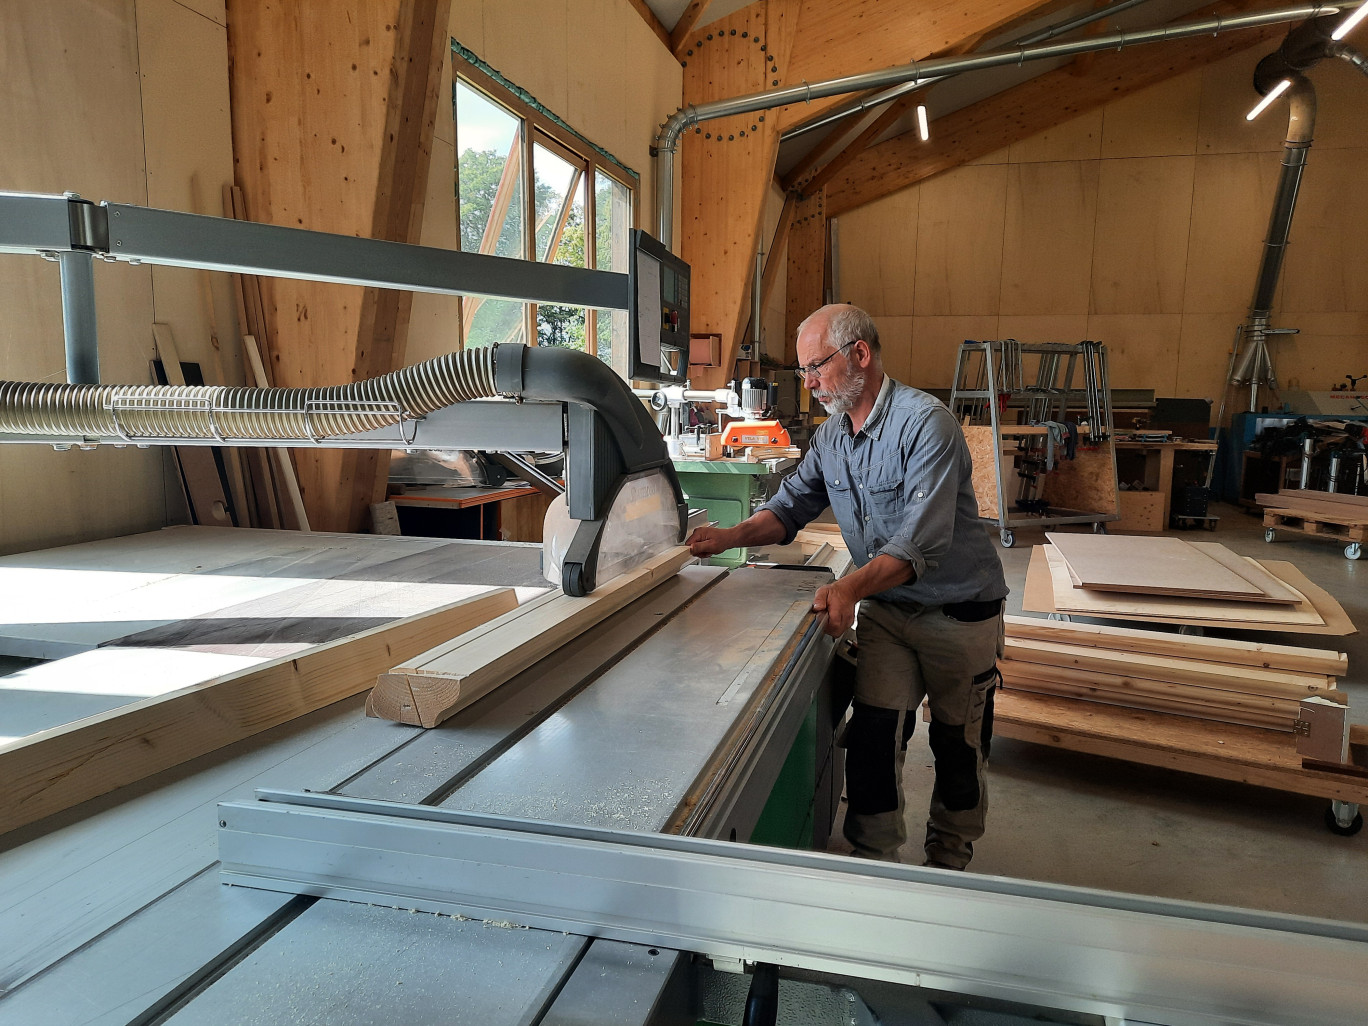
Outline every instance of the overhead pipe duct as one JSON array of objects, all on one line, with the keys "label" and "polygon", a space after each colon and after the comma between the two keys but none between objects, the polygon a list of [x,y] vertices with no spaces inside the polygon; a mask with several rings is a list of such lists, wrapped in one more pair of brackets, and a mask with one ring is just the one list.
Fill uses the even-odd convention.
[{"label": "overhead pipe duct", "polygon": [[686,129],[705,121],[848,93],[902,84],[919,85],[938,77],[1032,61],[1121,48],[1131,45],[1207,35],[1323,16],[1359,6],[1355,4],[1313,4],[1178,23],[1130,32],[1122,31],[1080,39],[962,56],[933,59],[845,77],[690,106],[677,111],[662,126],[655,140],[657,237],[667,248],[673,248],[674,160],[679,138]]},{"label": "overhead pipe duct", "polygon": [[[784,132],[781,136],[781,144],[827,126],[953,76],[949,74],[916,82],[901,84],[885,91],[845,104],[823,116]],[[1026,46],[1039,43],[1118,14],[1125,10],[1151,1],[1147,0],[1118,0],[1108,6],[1050,26],[1037,32],[1013,40],[1007,45]]]},{"label": "overhead pipe duct", "polygon": [[1260,384],[1277,389],[1277,379],[1268,348],[1268,335],[1293,333],[1295,329],[1271,328],[1270,321],[1274,298],[1290,236],[1290,229],[1301,181],[1313,139],[1316,110],[1315,89],[1304,73],[1325,57],[1344,59],[1368,74],[1368,61],[1357,50],[1331,37],[1338,20],[1327,16],[1313,18],[1291,30],[1277,50],[1261,59],[1254,72],[1254,88],[1266,97],[1286,81],[1292,83],[1286,90],[1289,106],[1289,122],[1279,177],[1246,328],[1242,333],[1248,345],[1233,363],[1230,385],[1250,385],[1250,410],[1256,410]]}]

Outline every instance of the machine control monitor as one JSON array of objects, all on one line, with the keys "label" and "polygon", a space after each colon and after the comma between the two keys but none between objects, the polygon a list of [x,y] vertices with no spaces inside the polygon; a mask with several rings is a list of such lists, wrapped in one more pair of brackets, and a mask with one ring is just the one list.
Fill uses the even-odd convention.
[{"label": "machine control monitor", "polygon": [[690,267],[646,232],[634,229],[629,273],[630,377],[637,380],[665,383],[683,383],[688,376],[690,285]]}]

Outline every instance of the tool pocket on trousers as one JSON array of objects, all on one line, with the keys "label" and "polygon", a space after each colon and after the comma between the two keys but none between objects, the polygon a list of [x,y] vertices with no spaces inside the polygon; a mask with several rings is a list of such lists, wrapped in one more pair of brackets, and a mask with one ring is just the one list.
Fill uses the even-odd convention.
[{"label": "tool pocket on trousers", "polygon": [[964,739],[971,747],[980,748],[985,738],[984,723],[985,713],[989,703],[989,698],[998,685],[1001,676],[995,665],[994,667],[975,676],[971,683],[964,724]]}]

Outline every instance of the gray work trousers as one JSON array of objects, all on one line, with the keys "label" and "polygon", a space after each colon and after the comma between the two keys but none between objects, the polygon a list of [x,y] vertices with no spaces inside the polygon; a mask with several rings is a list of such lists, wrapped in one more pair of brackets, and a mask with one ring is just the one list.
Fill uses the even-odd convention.
[{"label": "gray work trousers", "polygon": [[843,833],[859,856],[895,861],[906,836],[901,775],[903,747],[924,697],[931,712],[930,742],[937,767],[925,837],[925,859],[932,863],[962,870],[973,856],[973,842],[983,835],[988,802],[985,766],[991,727],[984,714],[998,680],[995,667],[1004,636],[1002,612],[980,622],[966,623],[948,617],[940,607],[920,609],[865,598],[861,604],[857,630],[858,658],[853,715],[847,730],[847,811]]}]

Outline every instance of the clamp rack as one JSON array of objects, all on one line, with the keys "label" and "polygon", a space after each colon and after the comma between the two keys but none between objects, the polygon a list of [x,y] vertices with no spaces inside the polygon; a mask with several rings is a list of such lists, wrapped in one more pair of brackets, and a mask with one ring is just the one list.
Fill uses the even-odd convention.
[{"label": "clamp rack", "polygon": [[[1011,340],[966,341],[959,347],[950,407],[963,426],[975,459],[975,489],[983,519],[996,522],[1004,548],[1015,544],[1014,528],[1092,523],[1095,531],[1105,532],[1105,523],[1119,519],[1111,401],[1105,345],[1091,340],[1078,343],[1025,343]],[[1056,435],[1062,431],[1071,410],[1083,412],[1086,419],[1077,429],[1086,439],[1087,459],[1066,460],[1056,453]],[[1010,500],[1004,480],[1005,469],[1020,479]],[[989,462],[988,446],[991,450],[992,481],[985,479]],[[1011,422],[1003,422],[1009,411],[1015,412]],[[1011,463],[1004,463],[1004,444]],[[1082,387],[1074,385],[1081,373]]]}]

